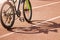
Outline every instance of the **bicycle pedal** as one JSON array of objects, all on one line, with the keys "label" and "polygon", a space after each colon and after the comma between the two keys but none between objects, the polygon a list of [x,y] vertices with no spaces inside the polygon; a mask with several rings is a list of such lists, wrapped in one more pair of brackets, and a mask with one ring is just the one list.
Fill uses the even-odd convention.
[{"label": "bicycle pedal", "polygon": [[22,22],[23,22],[26,20],[22,17],[18,19]]}]

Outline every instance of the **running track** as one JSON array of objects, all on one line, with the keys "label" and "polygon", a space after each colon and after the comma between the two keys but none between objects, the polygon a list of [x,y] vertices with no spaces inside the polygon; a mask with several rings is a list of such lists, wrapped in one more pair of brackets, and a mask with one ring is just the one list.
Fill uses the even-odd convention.
[{"label": "running track", "polygon": [[[30,34],[27,34],[27,33],[16,33],[16,32],[10,32],[3,28],[3,26],[1,25],[1,23],[0,23],[0,40],[60,40],[60,1],[59,0],[31,0],[31,3],[32,3],[32,8],[33,8],[33,18],[32,18],[32,21],[37,20],[34,22],[38,21],[42,23],[36,23],[36,25],[33,25],[33,26],[36,26],[37,25],[37,27],[41,27],[41,29],[44,29],[45,31],[39,32],[39,33],[35,33],[36,32],[32,33],[32,32]],[[30,27],[32,25],[27,23],[27,22],[21,22],[18,19],[15,21],[15,23],[13,27],[16,27],[19,28],[19,27]],[[20,29],[18,29],[18,32],[20,32]],[[43,33],[47,31],[48,33]],[[48,22],[48,21],[51,21],[51,22]],[[45,29],[48,29],[48,30],[45,30]],[[43,24],[44,22],[45,24]],[[36,31],[35,29],[34,31]],[[40,25],[40,24],[42,24]],[[42,20],[42,21],[41,21]],[[42,26],[41,25],[42,25]],[[44,25],[44,26],[43,26]],[[15,30],[16,31],[16,30]]]}]

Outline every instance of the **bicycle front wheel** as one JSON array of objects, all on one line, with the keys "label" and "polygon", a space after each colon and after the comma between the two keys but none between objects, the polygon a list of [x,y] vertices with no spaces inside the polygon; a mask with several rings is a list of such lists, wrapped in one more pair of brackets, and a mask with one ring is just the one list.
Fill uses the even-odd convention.
[{"label": "bicycle front wheel", "polygon": [[2,6],[1,11],[1,15],[0,13],[1,19],[1,24],[2,24],[4,28],[8,29],[12,27],[14,23],[15,17],[15,15],[13,7],[11,3],[9,2],[5,2]]},{"label": "bicycle front wheel", "polygon": [[25,0],[23,4],[23,13],[25,20],[29,23],[31,21],[32,17],[32,8],[31,4],[29,0]]}]

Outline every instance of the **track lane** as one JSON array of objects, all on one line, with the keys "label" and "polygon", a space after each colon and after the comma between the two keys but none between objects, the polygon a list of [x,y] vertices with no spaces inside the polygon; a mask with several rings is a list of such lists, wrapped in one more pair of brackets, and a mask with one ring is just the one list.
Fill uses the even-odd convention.
[{"label": "track lane", "polygon": [[[48,34],[40,33],[39,34],[20,34],[20,33],[14,33],[14,34],[8,36],[0,39],[0,40],[13,40],[14,39],[14,40],[54,40],[52,38],[54,38],[55,37],[55,40],[59,40],[60,38],[59,38],[60,37],[59,33],[60,34],[60,29],[59,28],[57,29],[59,31],[56,33],[55,32],[50,32]],[[59,11],[60,9],[59,9],[60,7],[59,7],[60,4],[55,4],[55,5],[47,6],[48,7],[38,8],[38,9],[33,10],[33,19],[32,20],[35,20],[38,19],[38,20],[46,20],[46,19],[52,18],[52,17],[55,17],[60,15],[60,12]],[[26,23],[28,25],[25,21],[24,25],[22,25],[23,23],[20,23],[18,20],[16,20],[14,27],[17,27],[17,26],[20,27],[20,26],[25,26]],[[1,34],[10,33],[1,26],[3,30],[2,33],[0,30]],[[60,21],[60,19],[54,20],[54,22],[56,22],[56,23],[60,23],[59,21]],[[37,4],[36,5],[34,4],[34,6],[37,6],[38,4]],[[40,3],[40,2],[36,2],[36,3]],[[39,4],[40,6],[41,4]],[[17,22],[18,24],[16,24]],[[19,25],[19,23],[21,24]],[[5,33],[3,31],[5,31]],[[47,11],[49,11],[47,12]],[[51,36],[51,35],[53,35]],[[42,2],[41,3],[42,3]],[[49,2],[50,3],[50,2]],[[41,13],[41,14],[40,14]],[[38,16],[38,17],[37,17]],[[1,30],[1,29],[0,29]],[[56,37],[55,36],[56,36]]]}]

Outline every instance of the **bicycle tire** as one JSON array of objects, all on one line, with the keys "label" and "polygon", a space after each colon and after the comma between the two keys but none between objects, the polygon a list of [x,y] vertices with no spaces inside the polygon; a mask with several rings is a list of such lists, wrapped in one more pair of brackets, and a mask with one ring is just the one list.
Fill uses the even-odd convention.
[{"label": "bicycle tire", "polygon": [[[13,26],[15,19],[15,15],[13,7],[11,3],[10,2],[6,2],[2,5],[0,17],[1,17],[1,23],[4,28],[9,29]],[[2,16],[3,14],[2,13],[3,9],[6,4],[10,6],[13,11],[13,19],[10,25],[6,25],[3,20]]]},{"label": "bicycle tire", "polygon": [[[29,24],[31,22],[32,16],[32,7],[30,1],[28,0],[28,3],[30,7],[30,13],[29,17],[30,15],[29,20],[26,16],[26,14],[24,9],[25,1],[23,3],[23,14],[25,19]],[[27,4],[27,6],[28,6],[28,5]]]}]

